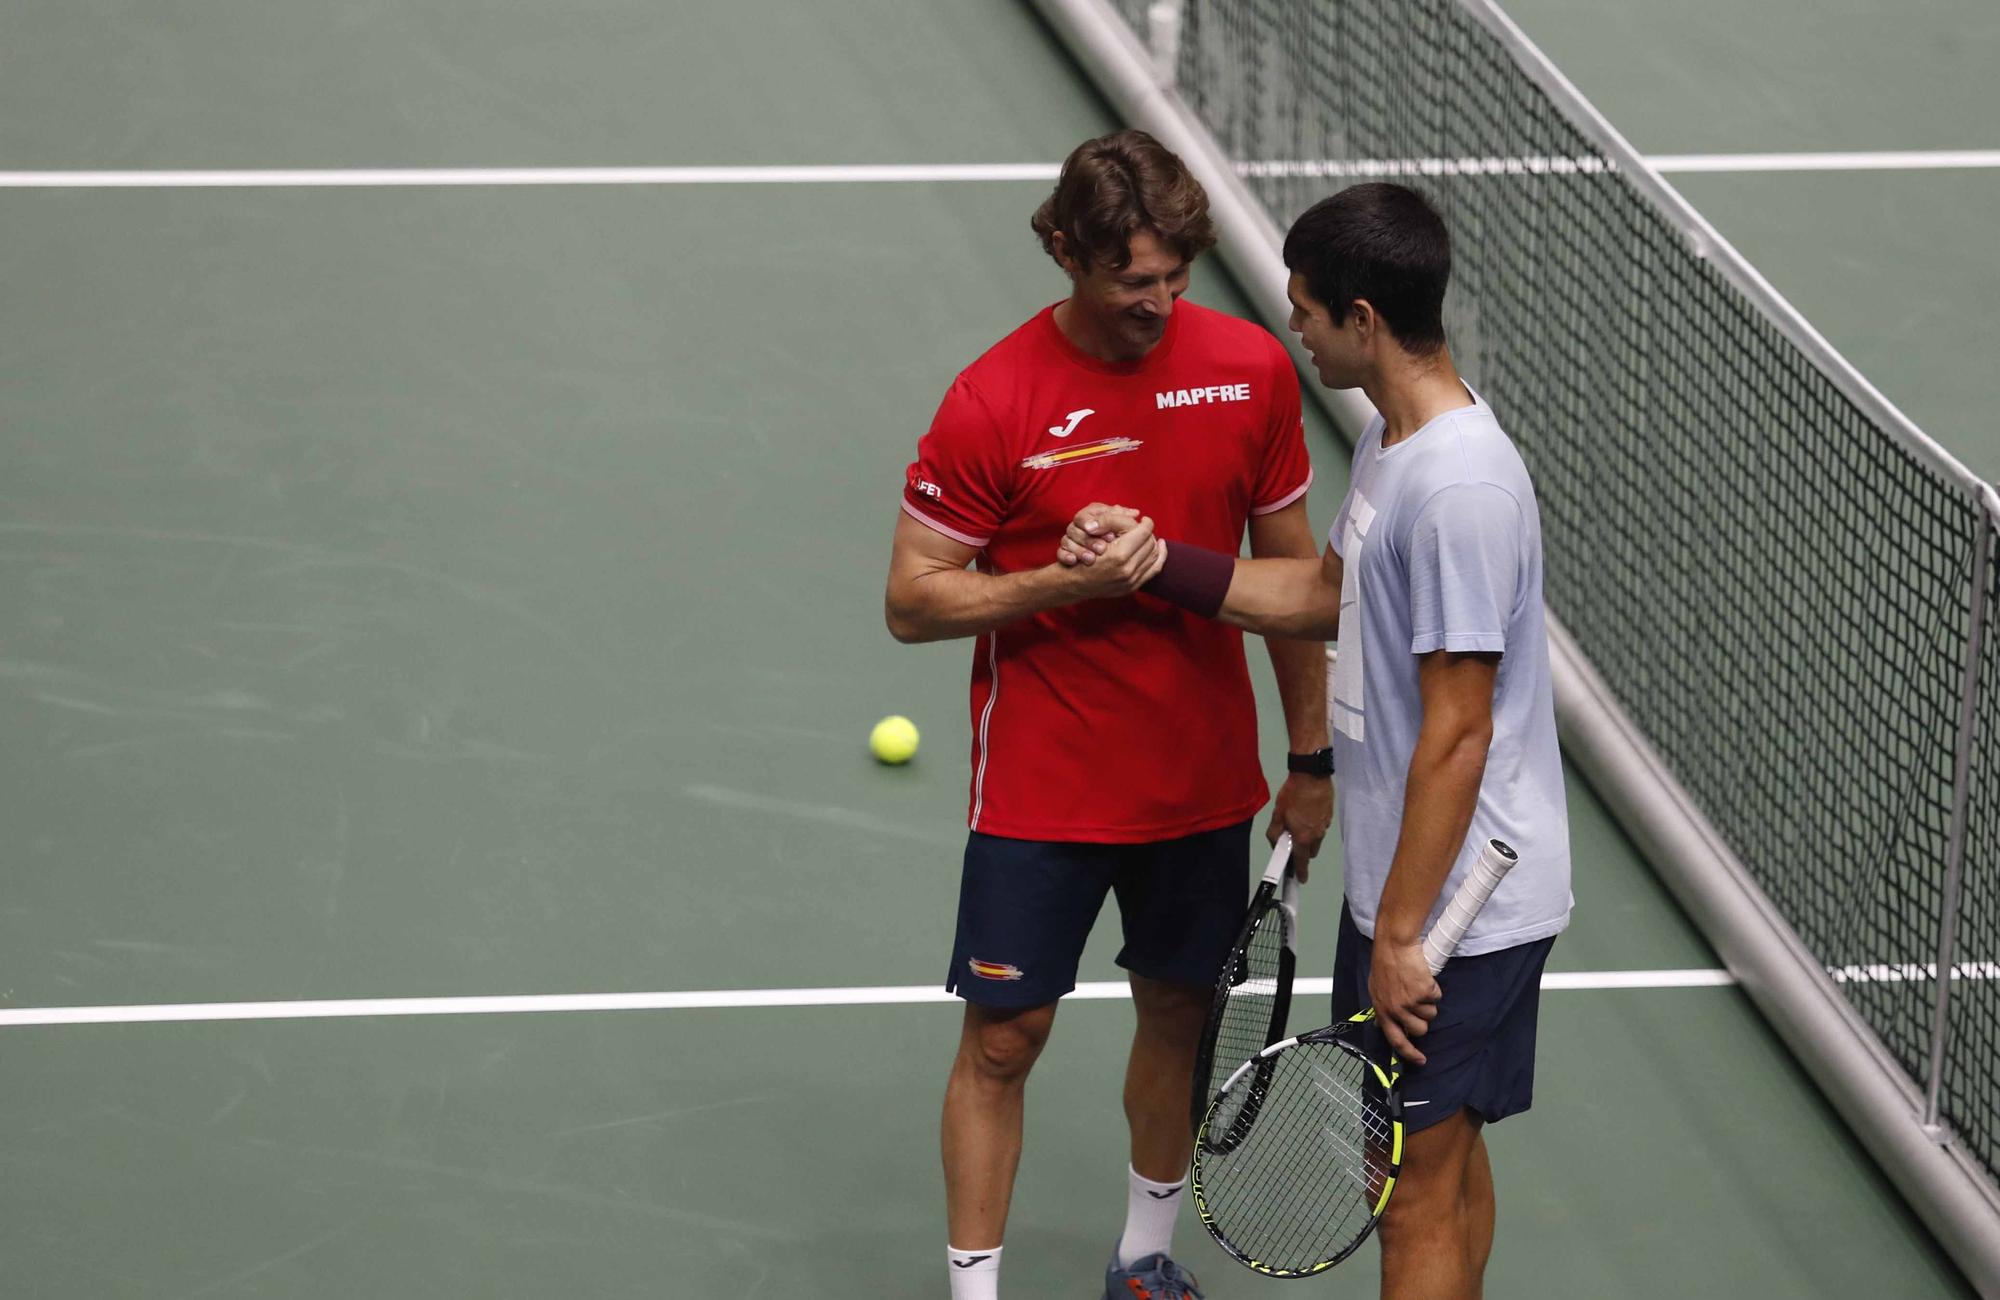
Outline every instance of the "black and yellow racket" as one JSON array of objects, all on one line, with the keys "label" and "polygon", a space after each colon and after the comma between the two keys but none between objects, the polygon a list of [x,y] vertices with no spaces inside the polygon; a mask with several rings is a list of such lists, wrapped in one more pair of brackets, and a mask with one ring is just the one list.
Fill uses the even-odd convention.
[{"label": "black and yellow racket", "polygon": [[[1293,868],[1291,835],[1282,833],[1251,901],[1237,939],[1219,973],[1195,1063],[1191,1102],[1191,1123],[1198,1134],[1218,1091],[1239,1064],[1285,1036],[1296,966],[1297,934],[1297,883]],[[1239,1103],[1254,1104],[1259,1095],[1256,1089],[1240,1089],[1234,1096]],[[1235,1124],[1224,1124],[1214,1130],[1220,1136],[1234,1131]]]},{"label": "black and yellow racket", "polygon": [[[1371,1007],[1340,1023],[1268,1046],[1236,1067],[1219,1088],[1198,1135],[1190,1183],[1195,1204],[1205,1227],[1226,1252],[1253,1270],[1271,1277],[1294,1278],[1318,1274],[1340,1262],[1364,1242],[1389,1204],[1402,1159],[1403,1127],[1399,1061],[1377,1062],[1362,1045],[1363,1030],[1376,1018]],[[1511,847],[1491,839],[1423,944],[1433,975],[1443,969],[1471,924],[1517,859]]]}]

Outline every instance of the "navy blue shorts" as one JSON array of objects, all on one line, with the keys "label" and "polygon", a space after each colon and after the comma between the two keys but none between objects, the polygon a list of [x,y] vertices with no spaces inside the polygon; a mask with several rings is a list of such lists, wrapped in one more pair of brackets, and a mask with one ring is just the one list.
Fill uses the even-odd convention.
[{"label": "navy blue shorts", "polygon": [[1052,1003],[1075,988],[1079,959],[1108,891],[1117,894],[1125,941],[1116,962],[1135,974],[1168,983],[1211,986],[1240,928],[1249,895],[1251,822],[1171,840],[1140,844],[1102,844],[1011,839],[972,832],[966,846],[954,948],[945,987],[971,1002],[994,1007],[1035,1007]]},{"label": "navy blue shorts", "polygon": [[[1452,960],[1438,979],[1442,994],[1438,1015],[1416,1044],[1426,1057],[1424,1066],[1405,1065],[1401,1083],[1406,1131],[1418,1132],[1467,1108],[1489,1123],[1531,1108],[1540,979],[1554,936],[1511,948]],[[1373,942],[1360,933],[1343,903],[1333,979],[1334,1017],[1343,1020],[1371,1004],[1368,983]],[[1388,1049],[1378,1028],[1370,1028],[1364,1046],[1384,1060]]]}]

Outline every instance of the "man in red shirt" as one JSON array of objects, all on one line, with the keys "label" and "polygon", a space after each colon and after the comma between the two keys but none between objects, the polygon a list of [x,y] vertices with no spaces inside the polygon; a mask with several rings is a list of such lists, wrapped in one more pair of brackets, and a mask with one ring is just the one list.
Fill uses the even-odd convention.
[{"label": "man in red shirt", "polygon": [[[1250,820],[1265,802],[1252,691],[1240,633],[1143,593],[1159,564],[1152,527],[1234,555],[1248,529],[1253,556],[1317,556],[1303,498],[1310,483],[1296,375],[1286,349],[1261,327],[1180,301],[1194,259],[1215,243],[1204,192],[1176,157],[1144,132],[1126,131],[1079,145],[1031,224],[1071,280],[1072,294],[1011,333],[956,377],[909,469],[886,593],[887,624],[900,642],[974,636],[970,827],[948,986],[967,1001],[942,1124],[954,1300],[996,1297],[1001,1242],[1022,1141],[1022,1092],[1107,891],[1118,896],[1137,1024],[1123,1095],[1132,1138],[1126,1227],[1107,1272],[1106,1295],[1198,1296],[1168,1252],[1192,1142],[1186,1117],[1193,1058],[1214,980],[1248,898]],[[1317,849],[1332,816],[1322,643],[1270,641],[1294,756],[1268,832],[1291,831],[1303,861]],[[1144,500],[1155,515],[1123,535],[1091,566],[1064,567],[1051,559],[1067,523],[1088,502]]]}]

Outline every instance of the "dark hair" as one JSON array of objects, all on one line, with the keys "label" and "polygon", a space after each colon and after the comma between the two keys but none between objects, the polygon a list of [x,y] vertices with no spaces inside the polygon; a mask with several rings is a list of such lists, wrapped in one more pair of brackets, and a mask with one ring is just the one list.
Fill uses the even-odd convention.
[{"label": "dark hair", "polygon": [[1083,142],[1065,160],[1054,191],[1033,216],[1031,226],[1050,256],[1055,257],[1054,234],[1062,232],[1070,253],[1085,270],[1097,265],[1120,271],[1131,262],[1130,241],[1133,234],[1146,229],[1190,262],[1217,242],[1205,191],[1178,157],[1145,131],[1127,130]]},{"label": "dark hair", "polygon": [[1283,245],[1283,260],[1287,268],[1301,275],[1311,297],[1326,306],[1335,324],[1344,323],[1355,299],[1368,300],[1406,350],[1424,356],[1445,346],[1442,309],[1451,267],[1450,238],[1442,218],[1422,193],[1390,182],[1354,185],[1314,204],[1293,223]]}]

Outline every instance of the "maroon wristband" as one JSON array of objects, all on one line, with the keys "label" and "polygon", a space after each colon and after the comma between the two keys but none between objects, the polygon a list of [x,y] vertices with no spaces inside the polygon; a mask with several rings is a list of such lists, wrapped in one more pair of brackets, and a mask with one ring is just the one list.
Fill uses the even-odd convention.
[{"label": "maroon wristband", "polygon": [[1236,557],[1180,541],[1168,541],[1165,563],[1160,573],[1140,590],[1180,606],[1204,617],[1214,618],[1221,608],[1232,580]]}]

